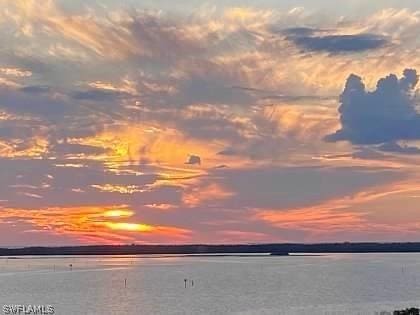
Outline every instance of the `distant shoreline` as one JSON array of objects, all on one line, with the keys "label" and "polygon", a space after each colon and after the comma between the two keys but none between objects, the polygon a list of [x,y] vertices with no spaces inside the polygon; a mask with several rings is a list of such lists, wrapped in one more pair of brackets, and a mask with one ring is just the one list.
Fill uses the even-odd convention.
[{"label": "distant shoreline", "polygon": [[119,245],[66,246],[58,247],[33,247],[11,248],[0,248],[0,256],[58,256],[81,255],[149,255],[153,254],[158,255],[206,255],[210,254],[224,256],[235,254],[249,255],[250,254],[261,254],[275,256],[286,256],[290,253],[300,254],[343,253],[420,253],[420,243],[327,243],[325,244],[261,244],[237,245],[233,244],[225,245]]}]

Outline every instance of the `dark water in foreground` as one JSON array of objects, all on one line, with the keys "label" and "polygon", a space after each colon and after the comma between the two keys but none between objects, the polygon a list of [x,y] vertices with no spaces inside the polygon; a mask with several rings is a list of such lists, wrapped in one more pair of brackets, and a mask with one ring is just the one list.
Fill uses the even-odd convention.
[{"label": "dark water in foreground", "polygon": [[[420,305],[420,254],[329,254],[321,256],[259,257],[125,257],[30,257],[22,259],[0,259],[0,309],[5,304],[36,304],[53,305],[57,314],[339,314],[371,314]],[[184,278],[194,280],[194,287],[189,280],[184,288]]]}]

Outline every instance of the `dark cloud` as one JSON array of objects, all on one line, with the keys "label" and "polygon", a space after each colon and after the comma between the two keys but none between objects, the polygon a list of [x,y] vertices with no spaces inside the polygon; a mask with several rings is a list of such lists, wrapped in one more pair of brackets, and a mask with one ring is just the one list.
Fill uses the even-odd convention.
[{"label": "dark cloud", "polygon": [[219,155],[228,156],[232,156],[239,155],[240,153],[240,152],[231,147],[227,148],[217,153]]},{"label": "dark cloud", "polygon": [[299,102],[306,101],[304,102],[319,101],[326,101],[333,100],[336,98],[333,96],[327,96],[307,95],[268,95],[261,98],[263,100],[275,100],[283,102]]},{"label": "dark cloud", "polygon": [[379,80],[376,89],[371,92],[366,91],[365,86],[361,78],[355,75],[351,75],[347,80],[345,88],[340,97],[341,104],[339,108],[341,124],[342,126],[340,130],[326,137],[327,141],[333,142],[347,140],[354,144],[374,144],[391,143],[400,140],[415,140],[420,139],[420,114],[416,111],[414,94],[416,86],[418,82],[418,76],[416,70],[406,69],[401,79],[398,79],[396,75],[392,74]]},{"label": "dark cloud", "polygon": [[96,106],[83,106],[82,102],[70,102],[66,95],[59,94],[55,95],[54,90],[47,86],[34,86],[36,85],[17,89],[0,88],[0,110],[10,116],[6,119],[0,120],[0,136],[5,140],[19,139],[24,142],[28,141],[31,137],[41,135],[46,136],[53,141],[68,138],[79,138],[93,135],[103,130],[104,126],[112,124],[115,120],[110,109],[112,105],[116,111],[120,110],[119,106],[115,106],[115,102],[108,102],[106,107],[103,102]]},{"label": "dark cloud", "polygon": [[32,86],[26,86],[20,89],[22,92],[34,94],[41,94],[46,93],[50,91],[50,87],[48,86],[40,86],[34,85]]},{"label": "dark cloud", "polygon": [[185,163],[185,164],[192,165],[201,165],[201,158],[198,156],[194,155],[190,155],[188,159]]},{"label": "dark cloud", "polygon": [[28,140],[36,134],[40,132],[41,127],[39,121],[33,120],[13,119],[8,120],[0,120],[0,139],[8,140],[17,139]]},{"label": "dark cloud", "polygon": [[0,109],[3,109],[11,113],[41,116],[47,118],[59,118],[65,115],[73,114],[77,113],[77,107],[71,106],[65,99],[52,97],[44,93],[32,93],[39,88],[31,88],[29,92],[24,90],[17,91],[12,89],[0,88],[0,99],[1,97]]},{"label": "dark cloud", "polygon": [[[291,28],[287,28],[287,29],[280,31],[284,34],[290,36],[310,36],[314,34],[317,30],[317,29],[306,27],[293,27]],[[275,28],[274,31],[276,31]]]},{"label": "dark cloud", "polygon": [[56,65],[52,66],[48,60],[42,60],[42,57],[36,55],[32,52],[28,52],[28,54],[23,54],[17,53],[11,50],[5,50],[0,56],[0,60],[2,64],[6,64],[10,66],[10,67],[14,67],[23,69],[31,71],[33,73],[42,75],[51,74],[51,73]]},{"label": "dark cloud", "polygon": [[126,93],[122,93],[124,92],[110,90],[100,89],[89,89],[87,90],[81,91],[77,91],[72,93],[72,97],[77,100],[99,101],[109,101],[117,99],[129,95]]},{"label": "dark cloud", "polygon": [[237,86],[233,85],[231,89],[236,89],[248,92],[258,96],[261,100],[277,100],[287,102],[314,101],[318,101],[335,99],[335,96],[329,96],[307,95],[293,95],[279,94],[275,91],[260,89],[252,87],[244,86]]},{"label": "dark cloud", "polygon": [[389,43],[385,37],[374,34],[365,33],[348,35],[325,35],[313,29],[307,28],[292,28],[285,31],[286,37],[287,39],[292,41],[298,46],[309,51],[323,51],[333,53],[358,52],[380,48]]}]

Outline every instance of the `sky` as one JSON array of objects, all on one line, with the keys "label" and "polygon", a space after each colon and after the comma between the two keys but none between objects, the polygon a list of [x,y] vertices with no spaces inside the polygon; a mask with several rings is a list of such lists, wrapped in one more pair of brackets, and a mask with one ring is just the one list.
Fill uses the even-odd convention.
[{"label": "sky", "polygon": [[184,0],[70,1],[0,0],[0,165],[0,246],[107,244],[163,244],[379,241],[420,241],[420,4],[418,0],[331,1],[323,0],[280,1],[264,0],[188,1]]}]

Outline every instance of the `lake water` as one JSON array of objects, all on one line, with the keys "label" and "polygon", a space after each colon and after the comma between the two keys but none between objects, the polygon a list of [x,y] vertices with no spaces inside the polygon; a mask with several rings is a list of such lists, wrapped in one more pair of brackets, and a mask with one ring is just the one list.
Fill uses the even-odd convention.
[{"label": "lake water", "polygon": [[[53,305],[57,314],[303,314],[371,314],[409,307],[420,307],[420,254],[328,254],[319,256],[259,257],[158,257],[154,256],[142,257],[137,256],[123,257],[118,256],[70,257],[31,257],[20,259],[0,258],[0,315],[3,304]],[[194,280],[194,287],[189,280],[185,289],[184,278]]]}]

